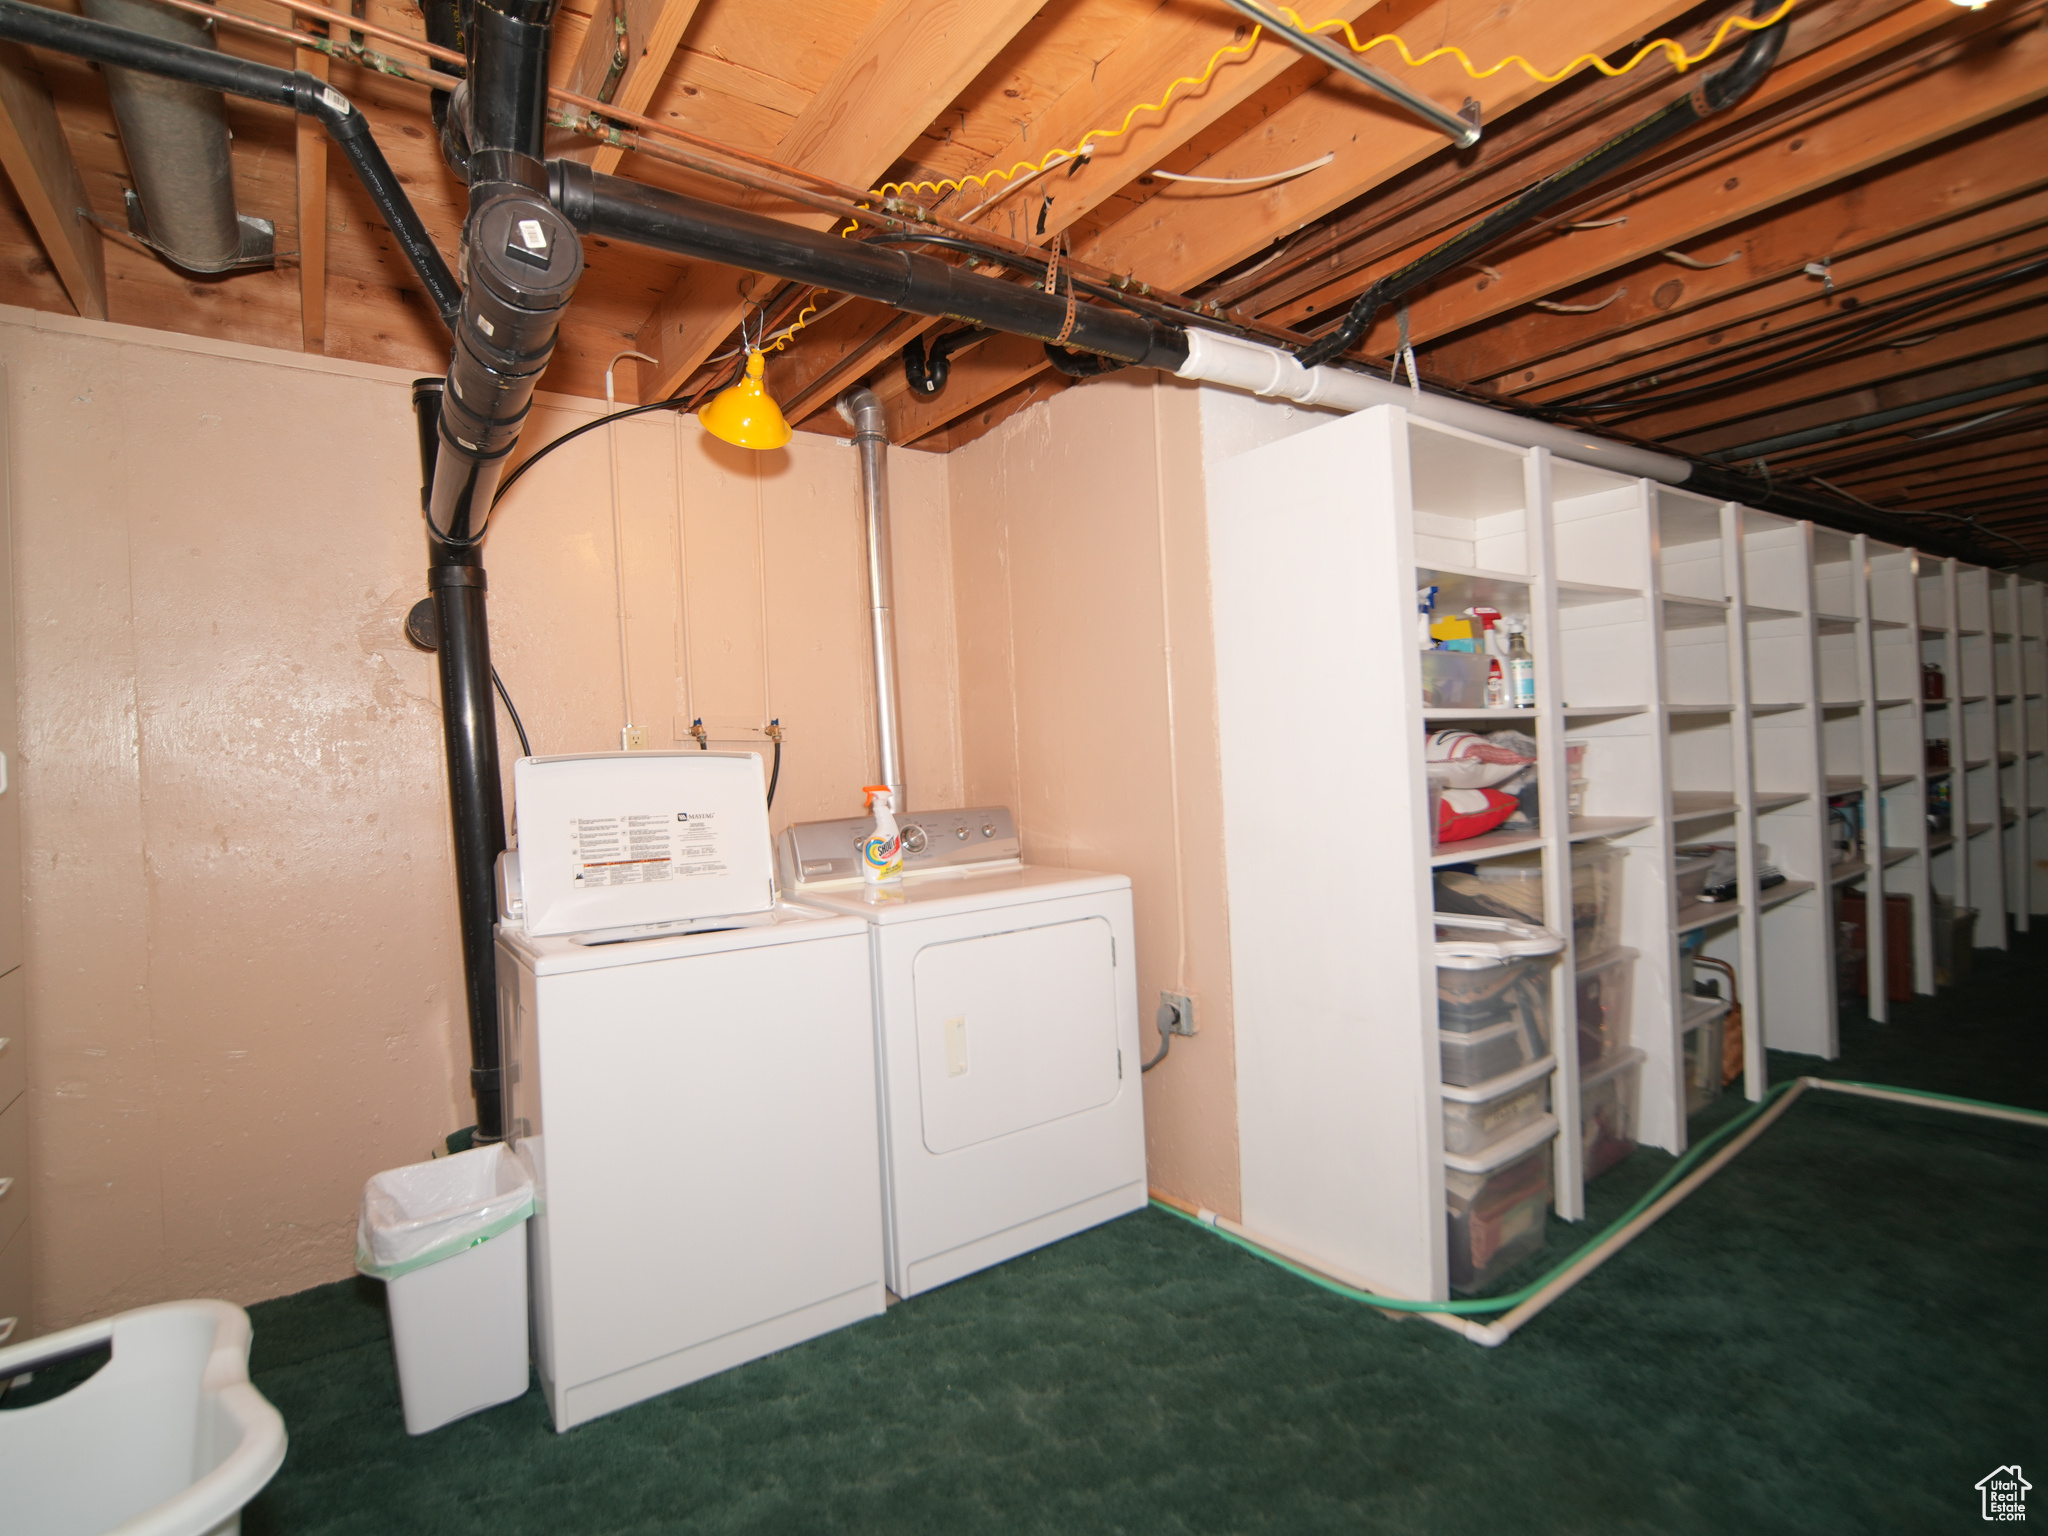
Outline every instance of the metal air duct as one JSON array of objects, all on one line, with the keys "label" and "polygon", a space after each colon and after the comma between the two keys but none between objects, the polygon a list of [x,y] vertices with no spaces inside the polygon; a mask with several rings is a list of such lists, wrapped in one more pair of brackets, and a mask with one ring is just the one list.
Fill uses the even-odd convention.
[{"label": "metal air duct", "polygon": [[[234,195],[229,131],[221,94],[197,85],[108,64],[102,68],[135,186],[126,195],[130,232],[175,265],[193,272],[212,273],[273,262],[274,228],[269,221],[238,214]],[[217,52],[211,26],[202,19],[141,0],[81,0],[87,18],[174,43]]]}]

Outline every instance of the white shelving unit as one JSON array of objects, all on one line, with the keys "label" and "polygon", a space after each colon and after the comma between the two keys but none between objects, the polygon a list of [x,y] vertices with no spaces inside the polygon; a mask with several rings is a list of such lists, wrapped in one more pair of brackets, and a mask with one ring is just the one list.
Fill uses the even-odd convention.
[{"label": "white shelving unit", "polygon": [[[1623,852],[1620,943],[1636,951],[1631,1039],[1641,1065],[1638,1140],[1676,1152],[1686,1146],[1685,1034],[1727,1014],[1727,1002],[1680,995],[1679,942],[1694,930],[1737,974],[1749,1095],[1766,1089],[1765,1045],[1825,1056],[1836,1054],[1835,888],[1854,884],[1867,892],[1871,1009],[1885,1016],[1884,894],[1913,897],[1915,984],[1932,989],[1931,893],[1968,890],[1994,915],[2047,893],[2029,851],[2047,843],[2048,665],[2041,586],[1492,441],[1380,407],[1259,447],[1215,466],[1208,487],[1232,946],[1243,1219],[1248,1228],[1392,1295],[1447,1295],[1444,1159],[1432,916],[1436,870],[1515,855],[1540,859],[1547,911],[1571,912],[1573,847],[1600,844]],[[1538,741],[1540,829],[1431,848],[1422,743],[1428,729],[1526,729]],[[1483,604],[1529,616],[1538,700],[1533,711],[1423,708],[1413,594],[1435,584],[1440,615]],[[1576,980],[1580,963],[1568,916],[1548,924],[1565,942],[1553,975],[1554,1207],[1568,1219],[1583,1215]],[[1928,834],[1925,742],[1952,712],[1983,766],[1970,768],[1952,844]],[[1673,849],[1697,842],[1733,842],[1739,870],[1734,900],[1679,907]],[[1870,833],[1853,867],[1829,863],[1829,795],[1859,796]],[[1921,662],[1939,657],[1970,696],[1930,707],[1921,700]],[[1567,818],[1566,739],[1588,748],[1585,814]],[[1316,721],[1313,751],[1278,751],[1282,722]],[[1964,805],[1990,819],[1975,839],[1960,831]],[[1313,832],[1276,809],[1317,805]],[[1762,886],[1757,844],[1787,878]],[[1979,943],[2003,943],[2003,921],[1980,922]]]}]

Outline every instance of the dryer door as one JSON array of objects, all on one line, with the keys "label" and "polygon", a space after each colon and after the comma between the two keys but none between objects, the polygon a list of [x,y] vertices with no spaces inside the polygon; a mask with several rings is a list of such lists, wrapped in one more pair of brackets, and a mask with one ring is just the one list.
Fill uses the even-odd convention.
[{"label": "dryer door", "polygon": [[1092,918],[929,945],[917,952],[913,968],[923,1141],[931,1153],[944,1154],[1107,1104],[1121,1088],[1116,1032],[1115,954],[1108,921]]}]

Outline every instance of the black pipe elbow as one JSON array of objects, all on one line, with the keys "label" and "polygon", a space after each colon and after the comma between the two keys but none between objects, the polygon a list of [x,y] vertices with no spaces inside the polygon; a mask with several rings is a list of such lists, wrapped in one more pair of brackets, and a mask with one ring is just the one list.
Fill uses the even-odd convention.
[{"label": "black pipe elbow", "polygon": [[977,325],[950,333],[932,342],[928,355],[922,337],[915,337],[904,347],[902,358],[906,380],[913,393],[928,399],[942,391],[949,377],[951,355],[965,345],[987,335],[987,328]]}]

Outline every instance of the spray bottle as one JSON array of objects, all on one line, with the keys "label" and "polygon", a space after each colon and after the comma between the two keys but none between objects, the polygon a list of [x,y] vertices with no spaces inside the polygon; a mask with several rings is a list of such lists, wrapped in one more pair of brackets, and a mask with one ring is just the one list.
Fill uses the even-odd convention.
[{"label": "spray bottle", "polygon": [[1439,589],[1435,584],[1417,589],[1417,610],[1420,648],[1426,650],[1437,649],[1435,640],[1430,631],[1435,605]]},{"label": "spray bottle", "polygon": [[865,786],[867,807],[875,816],[874,831],[861,845],[861,870],[864,882],[874,885],[900,880],[903,872],[901,837],[894,815],[893,792],[886,786]]},{"label": "spray bottle", "polygon": [[1503,617],[1498,609],[1488,606],[1476,606],[1467,610],[1467,615],[1482,626],[1481,649],[1489,658],[1489,672],[1484,701],[1486,709],[1508,708],[1509,692],[1504,666],[1506,655],[1499,626]]}]

